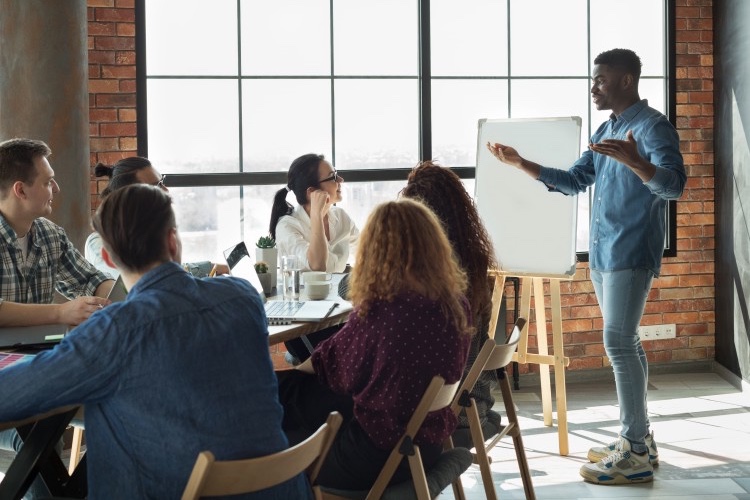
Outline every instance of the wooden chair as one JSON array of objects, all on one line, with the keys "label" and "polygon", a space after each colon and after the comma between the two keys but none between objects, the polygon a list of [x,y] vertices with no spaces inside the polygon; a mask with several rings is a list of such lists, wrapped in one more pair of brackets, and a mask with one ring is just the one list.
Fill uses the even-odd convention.
[{"label": "wooden chair", "polygon": [[[268,488],[291,479],[305,470],[312,485],[313,484],[343,419],[338,412],[332,412],[325,423],[311,437],[291,448],[266,456],[242,460],[215,461],[214,455],[209,451],[204,451],[199,454],[181,500],[195,500],[204,497],[250,493]],[[312,487],[316,499],[321,498],[318,488]]]},{"label": "wooden chair", "polygon": [[[510,362],[520,339],[520,333],[527,321],[519,317],[506,344],[496,344],[494,339],[487,339],[461,388],[452,407],[457,414],[463,406],[466,410],[475,451],[474,460],[479,465],[487,499],[497,500],[490,467],[491,459],[487,453],[503,438],[508,435],[512,437],[527,500],[535,500],[535,495],[513,400],[509,381],[505,368]],[[507,418],[507,422],[488,444],[483,433],[476,402],[468,395],[482,370],[490,370],[497,371]]]},{"label": "wooden chair", "polygon": [[73,430],[72,437],[70,455],[68,470],[69,474],[73,474],[80,460],[81,456],[82,445],[84,430],[85,428],[75,423],[70,423]]},{"label": "wooden chair", "polygon": [[[428,481],[429,471],[426,475],[418,446],[413,441],[428,413],[442,409],[451,404],[459,386],[458,382],[446,386],[442,377],[436,376],[432,380],[407,424],[406,430],[393,449],[375,482],[369,491],[350,491],[322,488],[323,498],[328,500],[362,498],[373,500],[395,498],[416,498],[420,500],[428,500],[438,495],[445,485],[434,481]],[[460,500],[465,498],[460,479],[461,473],[467,469],[471,462],[470,454],[464,448],[445,451],[441,457],[456,463],[446,468],[450,475],[455,497]],[[413,480],[391,486],[388,486],[398,466],[406,456]],[[431,470],[439,467],[435,465]]]}]

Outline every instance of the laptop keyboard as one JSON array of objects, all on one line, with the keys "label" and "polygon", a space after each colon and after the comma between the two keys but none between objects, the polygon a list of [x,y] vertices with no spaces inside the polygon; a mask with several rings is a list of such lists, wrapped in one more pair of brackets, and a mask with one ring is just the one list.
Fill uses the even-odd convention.
[{"label": "laptop keyboard", "polygon": [[270,301],[265,304],[266,315],[269,317],[293,317],[296,312],[304,305],[304,302],[298,301]]}]

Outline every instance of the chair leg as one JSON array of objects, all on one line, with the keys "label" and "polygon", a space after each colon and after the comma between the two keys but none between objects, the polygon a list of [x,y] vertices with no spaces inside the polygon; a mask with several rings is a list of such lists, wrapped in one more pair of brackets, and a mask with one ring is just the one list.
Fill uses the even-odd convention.
[{"label": "chair leg", "polygon": [[482,430],[477,407],[475,402],[472,398],[470,407],[466,409],[472,439],[475,449],[476,458],[479,466],[486,495],[487,500],[497,500],[497,497],[492,476],[490,465],[490,461],[484,446],[484,436]]},{"label": "chair leg", "polygon": [[73,430],[69,464],[68,472],[71,476],[74,473],[75,469],[79,462],[82,444],[83,432],[83,428],[77,426],[73,426]]},{"label": "chair leg", "polygon": [[408,456],[408,460],[417,498],[419,500],[431,500],[428,486],[426,478],[426,474],[418,446],[414,446],[414,453]]},{"label": "chair leg", "polygon": [[512,437],[526,497],[527,500],[535,500],[535,495],[531,475],[526,456],[516,412],[512,397],[512,394],[508,378],[507,373],[503,372],[501,376],[500,385],[507,417],[510,425],[516,426],[512,433]]}]

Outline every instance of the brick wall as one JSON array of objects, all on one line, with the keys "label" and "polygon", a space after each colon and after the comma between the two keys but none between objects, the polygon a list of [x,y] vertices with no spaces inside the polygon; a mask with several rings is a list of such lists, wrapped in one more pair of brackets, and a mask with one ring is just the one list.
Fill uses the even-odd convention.
[{"label": "brick wall", "polygon": [[106,179],[97,181],[93,175],[93,167],[98,162],[112,164],[121,158],[137,154],[136,123],[135,47],[134,0],[88,0],[89,97],[90,115],[91,196],[92,210],[98,206],[98,192],[106,186]]},{"label": "brick wall", "polygon": [[[661,277],[655,281],[646,308],[643,324],[677,323],[677,339],[644,342],[650,362],[665,363],[714,358],[714,262],[713,89],[712,0],[677,0],[677,125],[688,176],[687,190],[678,204],[678,257],[665,259]],[[111,164],[119,158],[136,154],[134,19],[133,0],[88,0],[89,16],[91,165],[99,161]],[[608,366],[601,340],[602,321],[585,264],[579,264],[573,281],[561,285],[565,354],[571,358],[570,371]],[[98,204],[98,193],[105,183],[91,178],[92,209]],[[521,371],[537,371],[538,366],[522,365]],[[529,339],[532,353],[537,343],[532,335]]]}]

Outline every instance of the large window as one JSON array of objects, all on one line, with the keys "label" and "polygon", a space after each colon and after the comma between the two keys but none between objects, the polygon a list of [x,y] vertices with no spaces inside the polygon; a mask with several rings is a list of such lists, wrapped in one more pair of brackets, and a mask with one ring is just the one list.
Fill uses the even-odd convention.
[{"label": "large window", "polygon": [[[644,61],[640,95],[667,115],[672,106],[668,49],[670,0],[377,0],[137,0],[138,31],[139,153],[148,156],[167,178],[175,200],[186,260],[220,259],[222,250],[243,239],[250,243],[267,233],[273,193],[286,183],[286,171],[293,158],[309,152],[323,153],[345,177],[343,206],[361,227],[374,204],[396,198],[410,168],[420,160],[432,158],[457,170],[472,193],[479,118],[579,116],[583,119],[582,149],[591,133],[609,114],[593,109],[589,96],[592,60],[598,53],[617,46],[634,49]],[[579,196],[578,251],[585,252],[588,246],[588,195]]]}]

